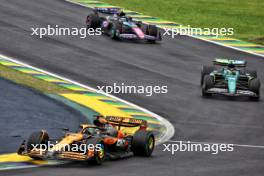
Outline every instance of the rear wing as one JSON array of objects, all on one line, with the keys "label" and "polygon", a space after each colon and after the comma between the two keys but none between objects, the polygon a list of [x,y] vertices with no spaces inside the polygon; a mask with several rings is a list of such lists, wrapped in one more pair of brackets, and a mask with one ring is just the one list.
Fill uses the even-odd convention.
[{"label": "rear wing", "polygon": [[101,7],[95,7],[94,10],[101,13],[110,14],[115,14],[119,13],[122,9],[123,8],[115,7],[103,7],[105,8]]},{"label": "rear wing", "polygon": [[115,125],[121,127],[119,126],[126,127],[134,127],[147,128],[147,121],[145,120],[138,119],[125,117],[111,116],[106,116],[105,118],[109,124]]},{"label": "rear wing", "polygon": [[247,64],[245,60],[237,60],[229,59],[217,58],[213,61],[214,65],[227,66],[229,64],[233,64],[238,67],[246,67],[246,63]]}]

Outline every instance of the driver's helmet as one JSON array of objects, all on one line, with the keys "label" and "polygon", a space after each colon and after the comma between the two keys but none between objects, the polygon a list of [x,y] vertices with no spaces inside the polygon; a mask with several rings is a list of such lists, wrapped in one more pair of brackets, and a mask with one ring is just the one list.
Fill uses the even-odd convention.
[{"label": "driver's helmet", "polygon": [[102,128],[105,127],[106,123],[107,125],[107,122],[104,118],[98,117],[100,118],[95,119],[93,122],[95,126],[102,127]]},{"label": "driver's helmet", "polygon": [[230,62],[227,66],[228,70],[233,71],[235,70],[235,64],[231,63]]}]

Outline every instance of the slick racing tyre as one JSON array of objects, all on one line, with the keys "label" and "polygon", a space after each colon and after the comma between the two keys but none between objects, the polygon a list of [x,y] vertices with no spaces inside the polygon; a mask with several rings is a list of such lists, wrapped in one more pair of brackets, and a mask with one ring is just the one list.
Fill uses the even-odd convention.
[{"label": "slick racing tyre", "polygon": [[204,79],[202,89],[202,95],[205,96],[209,96],[213,95],[211,93],[207,93],[207,90],[211,88],[213,88],[214,84],[214,82],[213,77],[209,75],[205,75],[203,81]]},{"label": "slick racing tyre", "polygon": [[[87,139],[86,144],[87,144],[87,148],[88,150],[89,148],[89,146],[93,145],[94,149],[95,150],[91,151],[87,150],[86,156],[87,155],[91,155],[91,153],[93,153],[93,157],[92,155],[90,159],[89,157],[88,163],[90,163],[96,165],[101,165],[105,159],[106,155],[106,147],[102,139],[100,138],[89,138],[91,139]],[[96,146],[100,146],[99,148]]]},{"label": "slick racing tyre", "polygon": [[92,29],[99,28],[101,25],[101,21],[100,17],[96,14],[92,13],[93,14],[88,15],[86,21],[86,27],[87,25],[86,29],[88,30],[90,28],[94,28]]},{"label": "slick racing tyre", "polygon": [[143,156],[150,157],[154,149],[155,145],[155,140],[154,136],[152,132],[148,131],[138,130],[134,135],[132,141],[132,150],[134,154],[134,155],[139,156]]},{"label": "slick racing tyre", "polygon": [[[39,146],[36,148],[40,148],[40,144],[46,145],[46,147],[48,147],[47,144],[48,146],[49,137],[48,133],[45,131],[44,130],[37,132],[33,132],[29,137],[27,143],[27,150],[28,154],[34,147],[35,146]],[[36,159],[41,159],[41,158],[33,156],[30,156],[31,158]]]},{"label": "slick racing tyre", "polygon": [[201,73],[201,82],[200,83],[202,87],[203,84],[205,74],[206,75],[208,75],[216,69],[212,66],[203,66]]},{"label": "slick racing tyre", "polygon": [[249,85],[249,90],[257,94],[257,97],[250,97],[254,100],[258,100],[260,96],[260,84],[261,86],[259,79],[257,78],[250,80]]},{"label": "slick racing tyre", "polygon": [[154,25],[148,25],[147,28],[147,34],[153,36],[157,36],[158,34],[158,28]]}]

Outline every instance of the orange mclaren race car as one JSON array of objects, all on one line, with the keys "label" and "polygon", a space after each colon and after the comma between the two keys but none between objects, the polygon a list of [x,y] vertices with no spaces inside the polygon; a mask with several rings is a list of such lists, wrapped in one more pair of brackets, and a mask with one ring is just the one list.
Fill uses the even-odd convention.
[{"label": "orange mclaren race car", "polygon": [[[64,137],[55,142],[54,140],[50,140],[48,133],[44,130],[32,133],[27,141],[23,141],[17,152],[20,155],[25,155],[35,159],[58,159],[69,160],[88,161],[95,164],[101,164],[106,158],[111,159],[115,159],[127,157],[135,155],[148,157],[152,154],[155,144],[155,139],[152,132],[146,130],[147,126],[147,122],[143,120],[131,118],[111,116],[103,117],[98,115],[93,125],[85,124],[80,125],[80,129],[77,133],[67,132],[65,133]],[[132,132],[129,134],[126,129],[131,129]]]}]

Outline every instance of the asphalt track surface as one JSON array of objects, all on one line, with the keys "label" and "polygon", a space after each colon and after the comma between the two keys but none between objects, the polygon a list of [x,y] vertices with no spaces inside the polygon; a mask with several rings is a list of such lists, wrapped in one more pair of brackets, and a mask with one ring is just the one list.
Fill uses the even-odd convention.
[{"label": "asphalt track surface", "polygon": [[0,107],[1,116],[0,121],[1,127],[0,132],[0,142],[1,140],[0,154],[9,153],[16,151],[23,140],[27,138],[31,133],[40,129],[46,129],[51,133],[53,137],[63,135],[63,131],[57,128],[62,126],[74,130],[78,129],[78,121],[85,122],[85,118],[77,111],[47,97],[40,93],[0,78],[0,88],[1,86],[0,97],[1,97],[0,102],[1,106]]},{"label": "asphalt track surface", "polygon": [[[161,94],[148,97],[144,95],[116,95],[150,110],[168,119],[174,125],[176,132],[172,140],[183,140],[254,145],[264,146],[264,109],[264,102],[262,98],[258,103],[239,98],[233,99],[222,97],[216,97],[208,99],[201,98],[200,79],[200,71],[203,64],[209,64],[216,57],[240,58],[248,61],[249,67],[257,69],[259,77],[263,84],[264,72],[264,62],[263,58],[251,55],[184,36],[173,39],[166,38],[161,44],[146,44],[130,42],[116,42],[104,36],[91,36],[85,39],[81,39],[73,36],[47,37],[40,39],[36,36],[31,36],[31,26],[44,27],[49,24],[71,27],[83,27],[88,9],[59,0],[2,0],[0,4],[0,51],[4,54],[18,58],[22,61],[90,86],[119,84],[123,82],[129,85],[168,85],[168,94]],[[53,175],[112,175],[121,176],[126,175],[130,176],[135,175],[181,175],[186,176],[190,175],[215,176],[221,175],[240,176],[244,175],[259,176],[263,175],[264,169],[264,148],[236,147],[234,152],[224,152],[217,155],[201,152],[179,152],[173,156],[167,152],[162,152],[163,146],[158,146],[152,158],[133,158],[111,162],[105,162],[102,166],[96,167],[78,163],[52,167],[47,167],[0,172],[0,175],[36,175],[40,176]],[[264,93],[263,86],[260,93]]]}]

